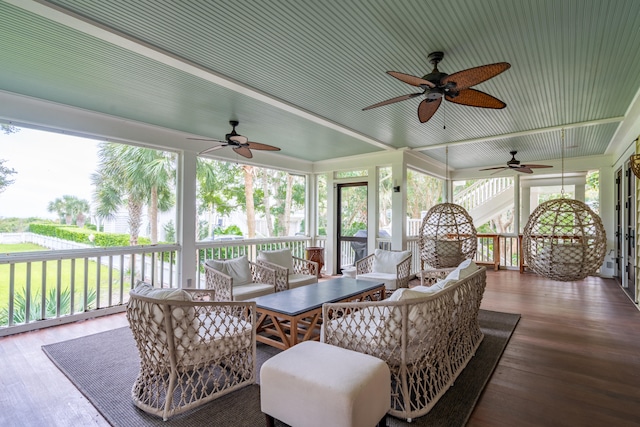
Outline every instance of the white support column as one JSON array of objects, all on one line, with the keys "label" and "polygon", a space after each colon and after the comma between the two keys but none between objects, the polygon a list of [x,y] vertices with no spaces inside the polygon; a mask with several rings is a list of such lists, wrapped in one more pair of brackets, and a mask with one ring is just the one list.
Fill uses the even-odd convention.
[{"label": "white support column", "polygon": [[372,255],[377,247],[376,239],[377,239],[379,227],[379,195],[378,174],[378,170],[376,166],[368,167],[367,203],[368,222],[367,227],[368,230],[367,235],[368,236],[367,243],[368,249],[367,253]]},{"label": "white support column", "polygon": [[[327,220],[327,228],[328,232],[325,245],[325,269],[327,274],[336,275],[340,266],[340,260],[336,260],[336,255],[338,251],[337,244],[337,229],[338,225],[337,220],[338,216],[337,195],[337,186],[335,182],[333,173],[328,173],[326,178],[327,184],[327,211],[328,215]],[[331,256],[327,255],[331,252]]]},{"label": "white support column", "polygon": [[407,179],[406,168],[402,156],[397,161],[393,162],[391,167],[392,171],[393,187],[400,187],[397,193],[394,188],[392,195],[392,226],[391,230],[392,240],[391,245],[393,250],[404,250],[406,247],[406,226],[407,222],[406,217]]},{"label": "white support column", "polygon": [[580,201],[584,203],[585,201],[585,190],[586,178],[584,184],[577,184],[574,186],[575,200]]},{"label": "white support column", "polygon": [[[616,217],[617,213],[615,209],[617,195],[615,189],[616,189],[615,178],[615,169],[609,168],[606,169],[602,168],[599,171],[599,184],[600,188],[599,192],[600,210],[599,215],[603,223],[607,239],[605,256],[601,270],[601,275],[605,277],[613,277],[616,273],[615,269],[616,261],[616,240],[615,231]],[[623,250],[625,245],[623,244]]]},{"label": "white support column", "polygon": [[525,186],[520,189],[520,225],[521,223],[520,232],[526,224],[528,220],[531,213],[531,189],[529,186]]},{"label": "white support column", "polygon": [[176,225],[177,241],[181,246],[180,259],[177,265],[179,266],[178,277],[180,287],[197,288],[199,284],[195,283],[198,265],[197,252],[195,247],[196,227],[196,154],[192,152],[183,152],[179,157],[177,168],[177,198]]},{"label": "white support column", "polygon": [[316,244],[315,238],[317,235],[318,202],[317,184],[318,180],[316,174],[309,174],[307,177],[307,186],[306,184],[307,191],[305,205],[306,206],[305,213],[305,221],[306,227],[305,231],[307,235],[311,236],[313,245]]}]

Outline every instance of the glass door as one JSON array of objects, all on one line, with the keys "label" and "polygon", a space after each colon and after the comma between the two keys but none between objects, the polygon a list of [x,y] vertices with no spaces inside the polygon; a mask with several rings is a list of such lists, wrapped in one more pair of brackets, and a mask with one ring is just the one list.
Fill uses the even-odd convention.
[{"label": "glass door", "polygon": [[338,209],[337,216],[337,264],[340,269],[354,266],[356,261],[367,255],[367,219],[368,213],[367,206],[368,190],[366,182],[360,183],[337,184],[337,205]]}]

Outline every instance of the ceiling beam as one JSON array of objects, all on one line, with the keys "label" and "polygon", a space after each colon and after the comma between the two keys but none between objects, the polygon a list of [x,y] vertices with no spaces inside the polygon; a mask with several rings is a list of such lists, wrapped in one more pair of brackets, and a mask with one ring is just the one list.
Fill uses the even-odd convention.
[{"label": "ceiling beam", "polygon": [[456,145],[462,145],[499,140],[504,139],[532,135],[541,133],[545,133],[569,129],[620,122],[624,121],[624,116],[618,116],[609,118],[593,120],[562,125],[528,130],[484,137],[465,140],[454,141],[426,146],[410,148],[414,151],[422,151],[453,146]]}]

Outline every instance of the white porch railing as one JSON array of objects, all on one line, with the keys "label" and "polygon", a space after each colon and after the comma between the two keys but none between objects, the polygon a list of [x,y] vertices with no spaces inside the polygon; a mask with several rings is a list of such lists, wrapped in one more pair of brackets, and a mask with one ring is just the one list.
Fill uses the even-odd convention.
[{"label": "white porch railing", "polygon": [[144,279],[159,287],[176,288],[178,284],[175,264],[180,247],[176,245],[156,245],[116,248],[100,248],[14,253],[0,256],[0,336],[12,334],[40,328],[123,311],[128,300],[128,292],[137,281]]},{"label": "white porch railing", "polygon": [[[117,248],[95,248],[16,253],[0,255],[0,337],[45,327],[124,311],[131,286],[143,279],[158,287],[179,288],[176,263],[180,249],[180,245],[155,245]],[[295,237],[215,242],[197,242],[196,246],[200,262],[210,258],[230,258],[245,254],[254,261],[259,250],[290,248],[295,256],[305,258],[305,248],[312,246],[325,247],[326,237]],[[508,268],[519,268],[519,245],[517,236],[480,235],[476,262],[502,266]],[[420,270],[418,236],[407,237],[407,249],[412,251],[413,256],[411,272],[416,275]],[[354,254],[346,241],[347,247],[343,247],[341,265],[352,265]],[[204,277],[201,266],[197,272],[196,286],[204,288]],[[389,238],[377,240],[377,247],[390,248]],[[325,257],[330,257],[332,253],[325,253]],[[496,248],[499,255],[496,262]]]}]

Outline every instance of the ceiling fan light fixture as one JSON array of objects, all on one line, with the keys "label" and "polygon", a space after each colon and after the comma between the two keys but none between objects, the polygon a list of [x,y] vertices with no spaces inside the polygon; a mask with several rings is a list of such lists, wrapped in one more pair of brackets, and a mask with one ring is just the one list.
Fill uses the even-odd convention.
[{"label": "ceiling fan light fixture", "polygon": [[437,67],[444,56],[443,52],[438,51],[428,54],[428,61],[435,66],[432,71],[420,78],[415,76],[395,71],[386,71],[389,75],[405,83],[421,88],[425,92],[398,96],[363,108],[363,111],[403,101],[423,94],[426,99],[418,105],[418,117],[421,123],[428,121],[435,113],[440,104],[425,106],[424,101],[433,102],[443,99],[456,104],[482,108],[497,109],[505,108],[506,104],[493,96],[471,88],[470,87],[494,77],[510,68],[510,64],[505,62],[480,66],[464,70],[451,74],[440,72]]},{"label": "ceiling fan light fixture", "polygon": [[199,153],[202,154],[225,147],[230,146],[233,148],[234,152],[244,157],[249,159],[253,157],[251,150],[280,151],[280,148],[265,144],[249,141],[247,137],[239,134],[236,132],[236,128],[239,124],[239,121],[235,120],[230,120],[229,123],[232,127],[232,131],[224,136],[226,140],[193,138],[187,138],[194,140],[200,140],[217,142],[221,143],[221,145],[209,148]]}]

